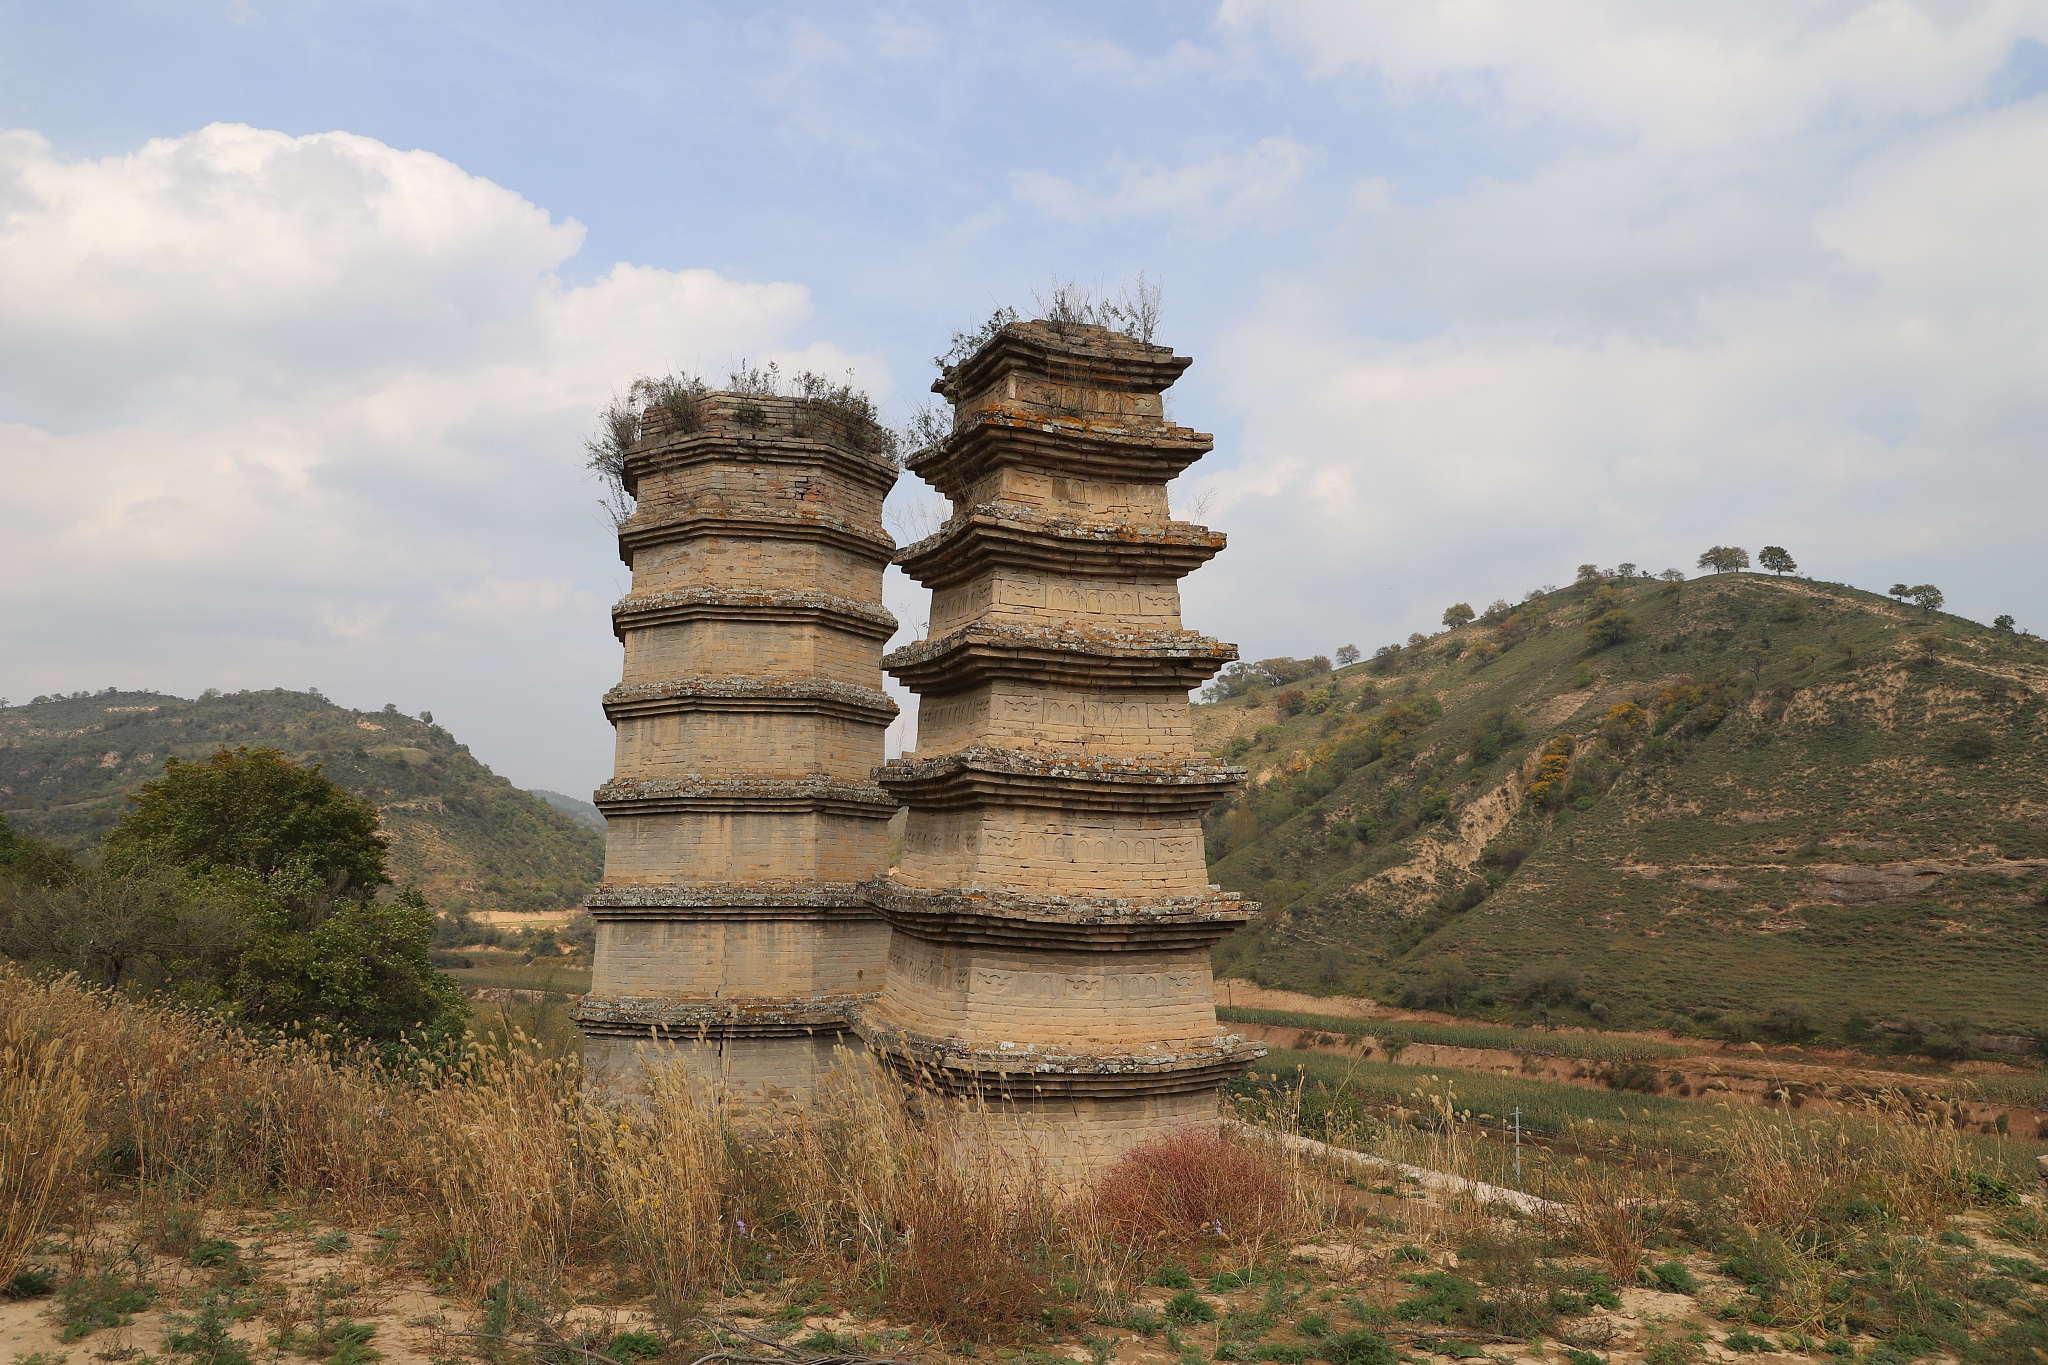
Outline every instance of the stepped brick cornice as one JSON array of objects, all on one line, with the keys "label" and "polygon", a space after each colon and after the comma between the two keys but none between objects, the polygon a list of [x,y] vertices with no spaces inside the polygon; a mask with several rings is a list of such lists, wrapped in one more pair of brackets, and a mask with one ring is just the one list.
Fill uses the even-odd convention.
[{"label": "stepped brick cornice", "polygon": [[689,917],[725,920],[826,918],[861,912],[867,904],[859,887],[855,883],[810,881],[802,882],[772,881],[734,884],[614,884],[597,888],[587,896],[584,905],[597,918],[675,918],[684,911]]},{"label": "stepped brick cornice", "polygon": [[1008,326],[968,358],[948,370],[930,387],[956,405],[966,403],[1013,375],[1090,388],[1114,388],[1135,394],[1157,395],[1172,385],[1192,363],[1192,358],[1175,355],[1170,348],[1143,342],[1095,326],[1062,326],[1043,320]]},{"label": "stepped brick cornice", "polygon": [[918,642],[889,653],[882,665],[904,685],[921,694],[946,694],[1000,679],[1028,680],[1072,686],[1112,685],[1130,688],[1192,689],[1238,657],[1237,647],[1191,631],[1145,629],[1083,628],[1057,623],[1031,624],[978,621],[932,640]]},{"label": "stepped brick cornice", "polygon": [[881,531],[855,525],[826,512],[749,507],[731,511],[702,506],[680,511],[664,512],[638,511],[618,528],[621,561],[631,566],[638,550],[711,536],[741,536],[775,540],[814,541],[881,565],[892,561],[896,550],[893,540]]},{"label": "stepped brick cornice", "polygon": [[1126,1052],[1081,1051],[1030,1043],[999,1043],[992,1047],[962,1047],[953,1041],[876,1021],[870,1008],[854,1015],[866,1040],[905,1078],[952,1093],[1008,1102],[1083,1099],[1114,1100],[1156,1095],[1209,1093],[1267,1052],[1241,1035],[1222,1033],[1170,1047],[1161,1046]]},{"label": "stepped brick cornice", "polygon": [[627,594],[612,608],[614,636],[622,639],[627,631],[701,620],[733,620],[749,622],[821,623],[857,636],[886,641],[899,627],[895,616],[880,605],[821,591],[805,589],[756,589],[701,587],[676,590]]},{"label": "stepped brick cornice", "polygon": [[1202,896],[1138,898],[1034,895],[997,888],[966,887],[937,892],[902,886],[883,878],[864,885],[863,892],[896,930],[931,942],[1003,947],[1025,946],[1083,952],[1207,947],[1251,918],[1253,910],[1235,893],[1212,892]]},{"label": "stepped brick cornice", "polygon": [[1169,424],[1150,426],[1119,420],[1102,420],[993,406],[963,416],[957,430],[945,440],[913,455],[907,466],[952,500],[965,501],[972,489],[1000,467],[1040,468],[1057,465],[1071,477],[1130,483],[1169,481],[1213,449],[1212,435]]},{"label": "stepped brick cornice", "polygon": [[888,820],[898,805],[894,797],[878,786],[812,777],[788,779],[690,777],[636,780],[616,778],[594,792],[594,803],[606,816],[682,812],[729,814],[754,814],[776,812],[828,812],[866,819]]},{"label": "stepped brick cornice", "polygon": [[1157,526],[1044,515],[1018,504],[989,501],[955,516],[942,531],[901,551],[895,561],[913,579],[932,589],[950,587],[1000,567],[1062,574],[1175,580],[1200,567],[1226,546],[1225,534],[1192,523],[1172,522]]},{"label": "stepped brick cornice", "polygon": [[704,1040],[834,1038],[849,1031],[849,1015],[872,994],[844,994],[793,1000],[776,997],[685,1002],[659,997],[582,997],[572,1015],[584,1033],[644,1039]]},{"label": "stepped brick cornice", "polygon": [[899,712],[897,704],[878,688],[865,688],[827,678],[762,679],[755,677],[684,678],[619,686],[605,694],[604,707],[607,718],[703,711],[738,713],[814,714],[887,725]]},{"label": "stepped brick cornice", "polygon": [[906,805],[935,810],[971,807],[999,801],[1012,806],[1157,815],[1200,813],[1237,788],[1247,770],[1190,758],[1167,759],[1076,753],[1064,754],[975,746],[931,757],[893,760],[877,772],[878,782]]},{"label": "stepped brick cornice", "polygon": [[884,492],[893,487],[899,472],[872,425],[853,423],[814,402],[792,398],[712,393],[698,399],[696,425],[685,428],[674,414],[657,405],[644,412],[641,438],[626,455],[623,471],[627,491],[640,498],[640,479],[673,473],[694,465],[815,464],[846,480]]}]

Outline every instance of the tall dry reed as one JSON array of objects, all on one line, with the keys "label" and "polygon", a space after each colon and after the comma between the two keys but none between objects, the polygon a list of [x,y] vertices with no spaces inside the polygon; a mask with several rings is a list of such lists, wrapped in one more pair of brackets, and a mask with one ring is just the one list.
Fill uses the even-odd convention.
[{"label": "tall dry reed", "polygon": [[58,1038],[30,1036],[21,1014],[11,1011],[0,1017],[0,1286],[13,1279],[53,1221],[70,1213],[86,1188],[86,1166],[105,1141],[86,1122],[92,1098],[87,1051]]},{"label": "tall dry reed", "polygon": [[1191,1137],[1138,1156],[1108,1180],[1124,1202],[1099,1203],[1060,1186],[1017,1138],[1016,1116],[1001,1108],[913,1094],[865,1054],[843,1054],[813,1105],[766,1130],[739,1127],[719,1099],[677,1071],[644,1073],[632,1095],[590,1090],[576,1058],[553,1055],[518,1035],[470,1039],[454,1056],[414,1057],[396,1065],[308,1042],[256,1040],[205,1014],[0,967],[0,1190],[9,1196],[0,1253],[11,1263],[89,1186],[172,1203],[301,1200],[342,1221],[410,1220],[427,1256],[476,1296],[504,1280],[547,1299],[568,1289],[573,1272],[616,1258],[636,1267],[672,1312],[732,1284],[756,1262],[830,1284],[847,1299],[928,1324],[950,1339],[1005,1335],[1081,1285],[1129,1288],[1170,1245],[1202,1238],[1256,1255],[1275,1241],[1323,1224],[1317,1175],[1274,1145]]},{"label": "tall dry reed", "polygon": [[457,1069],[401,1100],[415,1114],[413,1137],[419,1169],[428,1174],[432,1195],[424,1210],[458,1282],[475,1294],[507,1278],[531,1283],[547,1292],[559,1289],[571,1260],[598,1231],[600,1194],[592,1120],[582,1097],[581,1070],[573,1061],[540,1054],[515,1035],[513,1047],[503,1051],[472,1039]]}]

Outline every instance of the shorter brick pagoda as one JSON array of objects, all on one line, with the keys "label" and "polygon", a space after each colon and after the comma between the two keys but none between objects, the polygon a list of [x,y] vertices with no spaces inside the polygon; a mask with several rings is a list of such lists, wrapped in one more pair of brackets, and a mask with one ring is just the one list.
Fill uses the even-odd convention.
[{"label": "shorter brick pagoda", "polygon": [[625,649],[623,680],[603,701],[616,732],[615,777],[594,795],[608,822],[605,878],[585,903],[599,926],[593,988],[576,1009],[591,1073],[629,1081],[641,1062],[679,1062],[755,1112],[805,1101],[856,1005],[879,991],[888,929],[855,888],[887,868],[887,824],[898,802],[872,780],[896,706],[880,689],[879,655],[897,623],[881,604],[882,573],[895,547],[880,525],[881,504],[899,472],[869,429],[811,401],[714,393],[649,411],[623,472],[637,509],[619,528],[620,557],[632,568],[632,591],[613,608],[614,629]]}]

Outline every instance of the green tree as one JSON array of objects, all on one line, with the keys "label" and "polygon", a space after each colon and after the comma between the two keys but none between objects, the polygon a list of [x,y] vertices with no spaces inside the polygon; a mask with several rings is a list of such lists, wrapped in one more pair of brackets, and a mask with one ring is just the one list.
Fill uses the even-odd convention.
[{"label": "green tree", "polygon": [[1994,618],[1993,625],[1994,629],[2009,633],[2015,632],[2016,626],[2015,618],[2009,614],[2000,614]]},{"label": "green tree", "polygon": [[1758,562],[1762,568],[1781,576],[1786,573],[1796,571],[1797,567],[1796,560],[1781,546],[1766,546],[1759,552]]},{"label": "green tree", "polygon": [[1623,609],[1615,608],[1604,612],[1586,623],[1584,633],[1588,646],[1594,648],[1604,648],[1623,643],[1632,633],[1635,623],[1634,615]]},{"label": "green tree", "polygon": [[1697,561],[1697,567],[1709,568],[1718,573],[1747,569],[1750,565],[1750,558],[1746,550],[1739,547],[1716,545],[1701,553]]},{"label": "green tree", "polygon": [[350,795],[323,775],[319,765],[297,766],[274,749],[244,747],[231,751],[222,749],[200,763],[168,758],[163,776],[147,783],[130,799],[135,805],[106,837],[107,856],[118,867],[156,858],[192,871],[234,871],[269,880],[290,866],[312,874],[337,893],[363,900],[391,881],[386,864],[388,841],[379,831],[376,807]]},{"label": "green tree", "polygon": [[1445,626],[1454,629],[1470,623],[1475,617],[1474,609],[1467,603],[1460,602],[1448,607],[1443,613],[1442,622]]},{"label": "green tree", "polygon": [[1931,584],[1920,584],[1908,589],[1906,595],[1917,605],[1930,615],[1941,608],[1945,600],[1944,595],[1939,588]]},{"label": "green tree", "polygon": [[14,831],[4,817],[0,815],[0,883],[12,882],[33,887],[53,887],[65,883],[76,871],[76,859],[69,850]]},{"label": "green tree", "polygon": [[[448,1018],[459,1018],[466,1008],[458,987],[430,965],[429,950],[434,930],[434,914],[416,889],[406,888],[391,902],[339,901],[310,930],[292,931],[290,909],[283,899],[270,911],[262,934],[243,952],[233,991],[248,1018],[275,1027],[317,1028],[382,1042]],[[316,883],[299,888],[317,895]]]},{"label": "green tree", "polygon": [[1887,594],[1902,601],[1910,596],[1913,591],[1912,587],[1902,582],[1898,582],[1891,587]]}]

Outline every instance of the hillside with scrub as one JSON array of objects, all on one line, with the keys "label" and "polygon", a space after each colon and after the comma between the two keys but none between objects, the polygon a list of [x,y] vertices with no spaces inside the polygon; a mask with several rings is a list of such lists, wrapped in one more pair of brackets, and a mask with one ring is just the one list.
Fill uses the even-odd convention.
[{"label": "hillside with scrub", "polygon": [[2027,1054],[2048,1034],[2048,645],[2001,621],[1989,628],[1940,611],[1936,589],[1899,587],[1892,599],[1839,584],[1735,571],[1684,582],[1588,569],[1573,584],[1479,611],[1455,603],[1441,632],[1362,657],[1235,664],[1194,711],[1198,745],[1250,769],[1245,790],[1206,817],[1213,879],[1265,904],[1264,918],[1220,945],[1216,972],[1315,994],[1347,993],[1508,1022],[1660,1027],[1738,1041],[1827,1039],[1938,1056]]},{"label": "hillside with scrub", "polygon": [[416,887],[441,910],[546,910],[573,907],[602,872],[603,834],[494,773],[428,713],[410,717],[392,706],[372,713],[345,708],[312,691],[209,692],[196,699],[110,689],[0,707],[0,814],[16,831],[82,851],[114,827],[140,785],[163,772],[166,759],[201,760],[222,748],[273,748],[300,764],[315,764],[344,790],[375,805],[390,846],[389,867],[396,882]]}]

